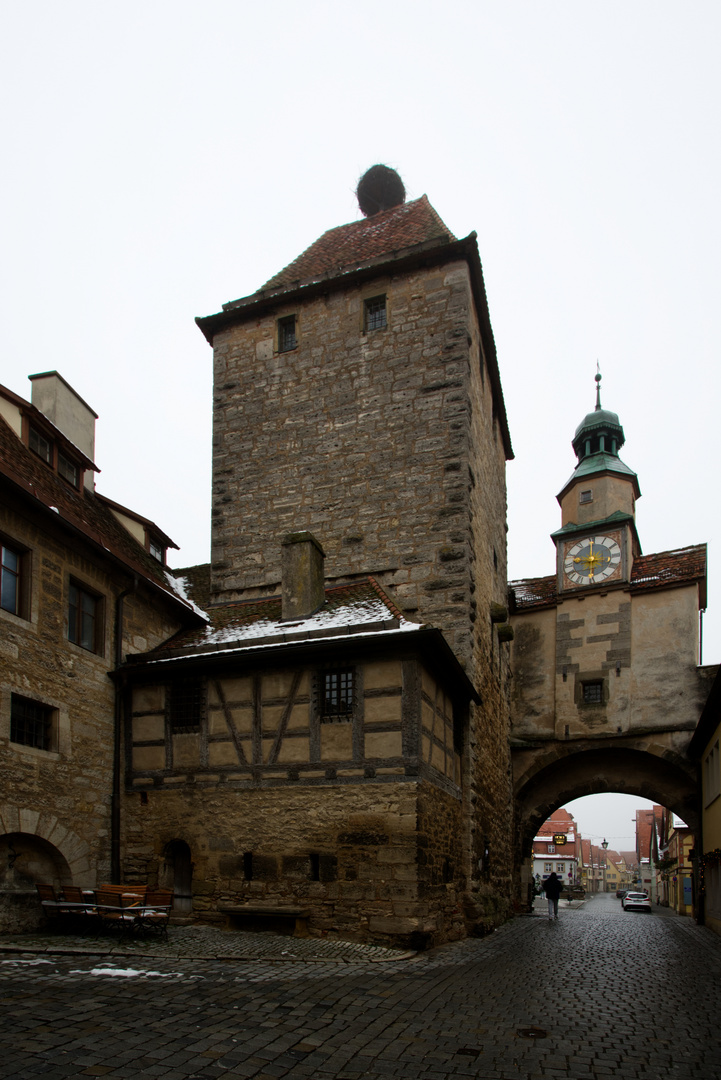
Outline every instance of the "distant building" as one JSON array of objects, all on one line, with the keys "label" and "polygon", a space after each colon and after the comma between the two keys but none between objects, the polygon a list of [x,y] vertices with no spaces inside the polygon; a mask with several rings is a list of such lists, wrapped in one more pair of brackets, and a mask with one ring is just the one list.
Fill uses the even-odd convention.
[{"label": "distant building", "polygon": [[554,871],[566,886],[580,884],[580,880],[578,867],[581,841],[578,835],[575,819],[564,809],[558,809],[541,827],[533,842],[533,872],[536,882],[541,883]]}]

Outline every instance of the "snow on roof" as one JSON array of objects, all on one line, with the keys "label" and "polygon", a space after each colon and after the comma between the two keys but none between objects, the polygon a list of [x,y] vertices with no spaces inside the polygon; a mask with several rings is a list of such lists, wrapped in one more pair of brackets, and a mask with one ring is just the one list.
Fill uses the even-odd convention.
[{"label": "snow on roof", "polygon": [[[206,627],[181,632],[147,656],[147,660],[165,660],[191,656],[195,654],[281,644],[319,638],[341,637],[351,634],[418,631],[422,626],[406,619],[374,579],[368,578],[354,583],[325,589],[325,603],[317,612],[305,618],[284,620],[281,615],[281,598],[277,596],[257,600],[232,602],[210,607],[207,613],[200,612],[210,621]],[[168,574],[176,589],[183,590],[187,583]]]}]

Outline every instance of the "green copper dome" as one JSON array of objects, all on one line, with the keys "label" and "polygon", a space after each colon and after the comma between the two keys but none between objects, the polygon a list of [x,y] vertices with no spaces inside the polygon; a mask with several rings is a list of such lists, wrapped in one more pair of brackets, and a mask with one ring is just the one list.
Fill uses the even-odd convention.
[{"label": "green copper dome", "polygon": [[636,474],[622,462],[618,455],[620,448],[625,444],[625,436],[617,414],[601,407],[600,392],[601,376],[599,372],[595,377],[596,385],[596,405],[594,411],[587,414],[577,428],[573,438],[572,443],[578,462],[573,474],[562,490],[566,491],[571,483],[590,476],[608,472],[616,473],[633,481],[636,494],[640,495]]},{"label": "green copper dome", "polygon": [[618,451],[625,441],[624,433],[617,414],[601,407],[600,394],[601,376],[599,372],[595,377],[596,383],[596,403],[595,410],[587,415],[577,428],[572,442],[579,464],[590,455],[602,454],[618,457]]}]

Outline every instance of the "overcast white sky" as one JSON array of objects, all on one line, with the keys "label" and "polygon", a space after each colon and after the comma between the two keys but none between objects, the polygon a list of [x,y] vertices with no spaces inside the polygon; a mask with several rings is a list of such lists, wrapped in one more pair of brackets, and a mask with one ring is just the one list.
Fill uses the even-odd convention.
[{"label": "overcast white sky", "polygon": [[640,476],[638,526],[645,553],[708,541],[710,589],[703,661],[721,660],[721,591],[717,470],[721,379],[717,357],[721,224],[719,119],[721,6],[717,1],[572,3],[505,0],[439,4],[422,0],[246,4],[236,0],[12,3],[3,0],[0,70],[2,232],[0,236],[0,381],[29,398],[29,373],[57,368],[98,413],[98,490],[156,520],[181,546],[176,566],[209,558],[211,351],[192,321],[257,288],[326,229],[359,217],[353,193],[359,174],[378,160],[399,168],[411,198],[425,193],[456,236],[477,229],[516,459],[508,465],[510,577],[552,574],[555,554],[549,535],[561,522],[555,497],[575,466],[570,437],[593,403],[596,359],[602,364],[604,405],[618,412],[628,439],[621,456]]}]

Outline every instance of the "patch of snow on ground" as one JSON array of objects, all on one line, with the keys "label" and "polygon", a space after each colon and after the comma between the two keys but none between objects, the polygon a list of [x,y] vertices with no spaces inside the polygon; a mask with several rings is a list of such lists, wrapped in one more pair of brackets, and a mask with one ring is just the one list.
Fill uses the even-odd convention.
[{"label": "patch of snow on ground", "polygon": [[131,977],[156,977],[160,978],[177,977],[181,977],[183,973],[177,972],[162,973],[155,971],[126,968],[100,967],[87,970],[75,969],[69,974],[89,974],[93,976],[109,976],[130,978]]}]

